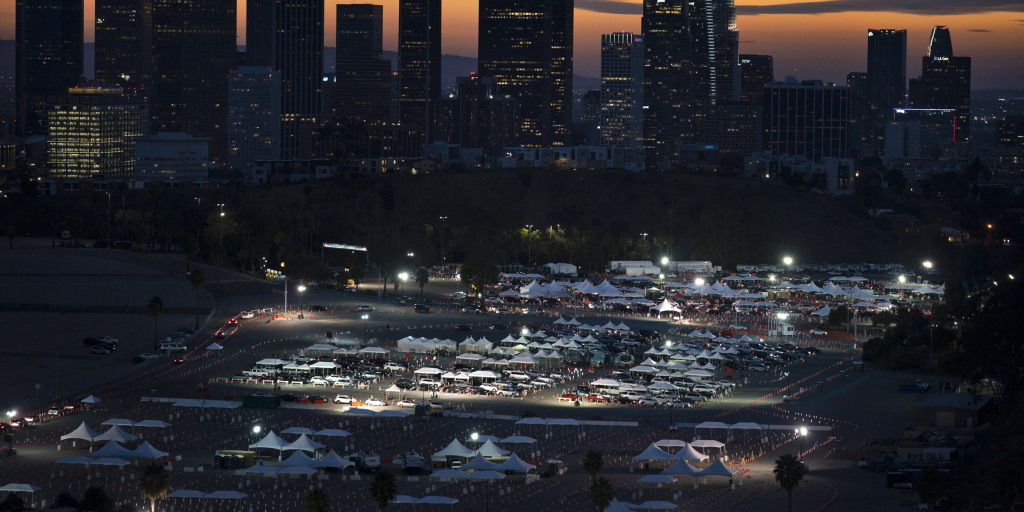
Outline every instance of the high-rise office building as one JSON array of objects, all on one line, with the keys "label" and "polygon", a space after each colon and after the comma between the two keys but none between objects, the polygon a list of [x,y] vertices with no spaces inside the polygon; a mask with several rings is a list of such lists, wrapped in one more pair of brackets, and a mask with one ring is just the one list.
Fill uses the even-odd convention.
[{"label": "high-rise office building", "polygon": [[865,122],[869,138],[876,142],[884,133],[884,125],[891,120],[891,110],[905,105],[907,82],[906,66],[907,56],[907,30],[889,29],[868,29],[867,34],[867,73],[869,100],[869,118]]},{"label": "high-rise office building", "polygon": [[919,78],[910,80],[909,106],[913,108],[936,109],[952,108],[956,110],[955,142],[967,142],[970,136],[970,98],[971,76],[971,57],[954,57],[948,29],[940,26],[933,29],[929,47],[929,54],[922,58],[922,73]]},{"label": "high-rise office building", "polygon": [[764,98],[763,89],[765,85],[775,81],[774,74],[773,57],[769,55],[747,54],[740,54],[739,59],[741,78],[741,101],[750,104],[760,105]]},{"label": "high-rise office building", "polygon": [[495,78],[483,78],[475,74],[467,77],[457,77],[455,91],[441,99],[438,104],[438,115],[434,132],[446,143],[460,145],[466,148],[482,148],[485,155],[499,155],[505,146],[510,143],[514,127],[516,100],[511,95],[501,92]]},{"label": "high-rise office building", "polygon": [[383,6],[368,4],[338,4],[336,16],[336,80],[331,105],[335,115],[368,121],[391,121],[392,80],[390,60],[382,59],[383,23]]},{"label": "high-rise office building", "polygon": [[691,2],[688,22],[692,42],[692,54],[694,78],[694,93],[697,106],[698,119],[708,107],[721,103],[730,103],[739,101],[741,85],[741,74],[738,55],[739,35],[736,25],[736,15],[734,0],[696,0]]},{"label": "high-rise office building", "polygon": [[687,24],[688,12],[686,0],[643,0],[642,31],[645,49],[644,92],[644,146],[647,170],[666,169],[678,158],[682,144],[695,142],[691,121],[694,107],[692,97],[685,93],[691,89],[690,53],[691,45]]},{"label": "high-rise office building", "polygon": [[95,76],[98,81],[116,84],[126,89],[134,89],[138,94],[146,91],[152,78],[153,64],[152,47],[153,49],[152,0],[97,0],[95,22]]},{"label": "high-rise office building", "polygon": [[14,132],[21,134],[41,134],[47,132],[45,117],[48,103],[53,103],[70,88],[77,85],[83,73],[84,0],[17,0],[15,4],[15,98],[16,119]]},{"label": "high-rise office building", "polygon": [[478,68],[482,78],[494,78],[501,89],[518,99],[520,106],[514,144],[527,147],[564,146],[568,141],[571,129],[572,100],[573,0],[481,0],[479,10]]},{"label": "high-rise office building", "polygon": [[227,155],[227,129],[228,71],[235,67],[237,57],[235,41],[236,16],[235,3],[221,0],[153,0],[153,43],[154,77],[150,98],[151,128],[152,132],[184,132],[197,137],[210,139],[210,156],[223,163]]},{"label": "high-rise office building", "polygon": [[423,131],[425,142],[432,142],[431,130],[434,119],[434,106],[441,93],[441,0],[399,0],[399,116],[400,122]]},{"label": "high-rise office building", "polygon": [[276,160],[280,157],[281,124],[281,84],[280,73],[269,67],[251,67],[245,66],[232,71],[229,78],[228,131],[229,145],[228,164],[229,168],[248,172],[255,160]]},{"label": "high-rise office building", "polygon": [[324,3],[319,0],[247,0],[246,61],[247,66],[269,67],[281,73],[281,159],[299,159],[310,158],[312,154],[311,133],[320,116],[323,73],[323,43]]},{"label": "high-rise office building", "polygon": [[825,157],[848,158],[848,87],[824,84],[820,81],[804,81],[799,83],[795,81],[769,84],[765,89],[764,112],[764,149],[776,155],[801,155],[813,161],[819,161]]},{"label": "high-rise office building", "polygon": [[626,32],[601,35],[601,88],[599,133],[601,145],[619,147],[634,147],[638,148],[643,146],[643,87],[644,53],[643,37]]},{"label": "high-rise office building", "polygon": [[96,177],[126,180],[131,179],[134,173],[135,157],[135,139],[146,134],[148,119],[145,103],[141,96],[126,93],[119,87],[101,84],[88,84],[67,90],[66,96],[60,101],[51,105],[49,112],[49,145],[47,155],[47,171],[50,176],[68,179],[90,179]]},{"label": "high-rise office building", "polygon": [[868,74],[864,72],[849,72],[847,76],[847,86],[849,90],[849,122],[848,129],[850,150],[852,156],[868,156],[877,153],[876,141],[873,136],[874,131],[871,127],[877,124],[872,115]]}]

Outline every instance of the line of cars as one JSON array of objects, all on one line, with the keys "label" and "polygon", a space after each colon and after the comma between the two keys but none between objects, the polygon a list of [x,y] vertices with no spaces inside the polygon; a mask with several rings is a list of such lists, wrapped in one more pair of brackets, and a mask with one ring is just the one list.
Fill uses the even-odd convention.
[{"label": "line of cars", "polygon": [[89,347],[89,352],[92,354],[106,355],[116,351],[119,339],[109,336],[101,336],[99,337],[87,337],[83,339],[83,345]]}]

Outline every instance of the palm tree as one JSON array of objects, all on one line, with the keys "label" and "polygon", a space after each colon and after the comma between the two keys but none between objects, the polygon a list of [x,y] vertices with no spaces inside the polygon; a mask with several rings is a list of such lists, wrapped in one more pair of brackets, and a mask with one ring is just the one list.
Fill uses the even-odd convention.
[{"label": "palm tree", "polygon": [[329,509],[329,502],[327,494],[321,489],[315,489],[306,494],[306,506],[305,508],[306,512],[327,512]]},{"label": "palm tree", "polygon": [[377,473],[370,485],[369,490],[370,495],[378,505],[379,510],[383,511],[387,509],[388,503],[392,501],[397,494],[397,489],[394,475],[388,471],[377,471]]},{"label": "palm tree", "polygon": [[596,483],[597,474],[602,470],[604,465],[603,456],[601,452],[591,449],[586,452],[581,462],[583,468],[591,477],[592,484]]},{"label": "palm tree", "polygon": [[148,498],[151,502],[151,511],[155,512],[155,501],[166,497],[168,489],[168,476],[164,469],[163,465],[153,463],[145,468],[139,479],[138,488],[143,497]]},{"label": "palm tree", "polygon": [[422,298],[424,286],[428,283],[429,279],[429,274],[428,270],[424,267],[420,267],[416,272],[414,278],[420,289],[420,295]]},{"label": "palm tree", "polygon": [[205,284],[205,276],[200,269],[196,269],[189,273],[189,281],[195,290],[196,314],[196,329],[198,329],[199,317],[199,291]]},{"label": "palm tree", "polygon": [[161,297],[158,296],[154,296],[147,305],[147,309],[154,319],[154,345],[157,345],[157,320],[164,308],[164,303]]},{"label": "palm tree", "polygon": [[931,509],[937,501],[942,498],[944,491],[944,485],[936,467],[929,467],[924,470],[918,483],[918,493],[921,501],[929,506]]},{"label": "palm tree", "polygon": [[799,484],[806,472],[805,465],[792,454],[785,454],[776,460],[773,472],[775,478],[781,487],[787,492],[788,502],[788,511],[792,512],[792,492]]},{"label": "palm tree", "polygon": [[590,488],[591,499],[600,512],[606,509],[614,499],[614,488],[608,479],[601,477],[594,482]]}]

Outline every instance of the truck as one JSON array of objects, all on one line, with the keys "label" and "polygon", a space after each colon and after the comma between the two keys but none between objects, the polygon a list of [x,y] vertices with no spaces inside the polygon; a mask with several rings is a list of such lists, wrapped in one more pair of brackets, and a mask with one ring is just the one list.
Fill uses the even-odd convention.
[{"label": "truck", "polygon": [[404,456],[404,471],[407,473],[419,473],[423,471],[425,466],[425,462],[423,456],[416,452],[407,452]]},{"label": "truck", "polygon": [[911,392],[922,393],[927,392],[930,388],[930,384],[919,379],[908,378],[906,379],[900,379],[898,382],[899,387],[898,388],[899,392]]},{"label": "truck", "polygon": [[349,460],[355,463],[357,469],[366,472],[373,472],[379,469],[381,464],[381,460],[379,454],[362,452],[358,452],[349,456]]}]

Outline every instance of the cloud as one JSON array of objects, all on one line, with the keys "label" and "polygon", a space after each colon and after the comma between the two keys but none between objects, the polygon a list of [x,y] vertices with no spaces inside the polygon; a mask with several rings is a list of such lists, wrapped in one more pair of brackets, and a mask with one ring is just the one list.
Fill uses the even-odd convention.
[{"label": "cloud", "polygon": [[848,12],[898,12],[922,15],[956,15],[992,12],[1024,12],[1024,5],[1018,0],[907,0],[897,3],[887,0],[819,0],[815,1],[770,5],[745,5],[737,6],[737,13],[743,15],[782,14],[822,14]]},{"label": "cloud", "polygon": [[991,30],[987,29],[969,29],[968,32],[985,33],[992,32]]},{"label": "cloud", "polygon": [[575,3],[575,8],[599,13],[611,14],[634,15],[641,15],[643,10],[643,5],[634,1],[620,0],[577,0]]}]

